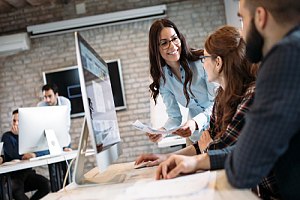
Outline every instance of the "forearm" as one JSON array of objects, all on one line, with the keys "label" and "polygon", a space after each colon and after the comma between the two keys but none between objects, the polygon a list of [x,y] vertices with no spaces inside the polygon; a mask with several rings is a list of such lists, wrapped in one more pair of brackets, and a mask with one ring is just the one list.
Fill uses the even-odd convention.
[{"label": "forearm", "polygon": [[194,149],[193,145],[190,145],[173,153],[172,154],[180,155],[191,156],[197,155],[196,152],[195,147]]},{"label": "forearm", "polygon": [[181,116],[179,117],[171,117],[169,116],[168,120],[166,122],[163,126],[164,129],[168,130],[173,128],[178,127],[181,125],[182,120]]},{"label": "forearm", "polygon": [[208,154],[206,153],[204,154],[202,154],[195,156],[197,161],[197,169],[200,170],[209,170],[211,169],[210,158]]}]

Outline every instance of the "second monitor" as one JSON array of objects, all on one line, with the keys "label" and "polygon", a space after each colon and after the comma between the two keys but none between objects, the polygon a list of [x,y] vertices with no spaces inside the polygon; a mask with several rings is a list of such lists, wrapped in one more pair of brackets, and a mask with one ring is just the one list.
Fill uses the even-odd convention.
[{"label": "second monitor", "polygon": [[[69,121],[70,115],[69,110],[67,106],[49,106],[45,107],[32,107],[20,108],[18,109],[19,113],[19,154],[48,150],[49,148],[48,142],[51,142],[50,146],[60,147],[61,149],[69,145],[71,141],[69,130]],[[58,141],[58,145],[53,142],[53,135],[50,134],[50,139],[47,140],[45,133],[45,130],[55,134]]]}]

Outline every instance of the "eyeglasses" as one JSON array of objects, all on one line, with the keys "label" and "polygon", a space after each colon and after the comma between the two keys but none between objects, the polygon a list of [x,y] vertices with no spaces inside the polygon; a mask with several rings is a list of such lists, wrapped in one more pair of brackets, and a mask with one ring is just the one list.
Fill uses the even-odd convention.
[{"label": "eyeglasses", "polygon": [[204,63],[204,62],[206,58],[213,57],[211,56],[200,56],[199,58],[202,63]]},{"label": "eyeglasses", "polygon": [[162,49],[165,50],[169,48],[171,43],[171,42],[175,45],[179,45],[181,41],[180,41],[179,37],[176,36],[174,37],[170,40],[166,40],[166,39],[161,40],[159,44]]}]

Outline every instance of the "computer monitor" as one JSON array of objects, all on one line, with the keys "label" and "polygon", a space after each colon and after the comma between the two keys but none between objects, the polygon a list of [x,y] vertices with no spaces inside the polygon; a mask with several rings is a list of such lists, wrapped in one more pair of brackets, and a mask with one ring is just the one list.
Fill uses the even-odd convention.
[{"label": "computer monitor", "polygon": [[78,150],[78,156],[75,165],[74,181],[78,184],[84,184],[90,182],[84,178],[84,166],[85,154],[88,142],[88,135],[89,137],[95,153],[97,165],[100,171],[104,170],[118,158],[121,153],[119,128],[115,108],[109,73],[108,68],[106,63],[96,52],[83,38],[79,33],[75,32],[75,38],[77,62],[84,110],[85,117]]},{"label": "computer monitor", "polygon": [[[18,109],[19,117],[19,154],[48,150],[50,151],[50,154],[59,154],[59,152],[54,152],[50,149],[57,149],[61,152],[63,147],[70,145],[71,139],[69,133],[69,120],[70,116],[68,106],[47,106],[45,107],[24,107]],[[47,137],[45,133],[48,133]],[[56,135],[51,135],[53,133]],[[55,141],[57,139],[58,143]]]}]

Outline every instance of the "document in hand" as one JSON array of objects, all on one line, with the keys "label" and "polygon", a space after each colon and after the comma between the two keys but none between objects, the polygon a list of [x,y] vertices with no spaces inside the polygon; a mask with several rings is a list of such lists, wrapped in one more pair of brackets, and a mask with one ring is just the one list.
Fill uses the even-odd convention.
[{"label": "document in hand", "polygon": [[159,130],[152,128],[151,127],[144,124],[138,120],[136,120],[132,125],[137,129],[147,133],[158,134],[166,135],[170,134],[180,128],[181,126],[167,130]]}]

